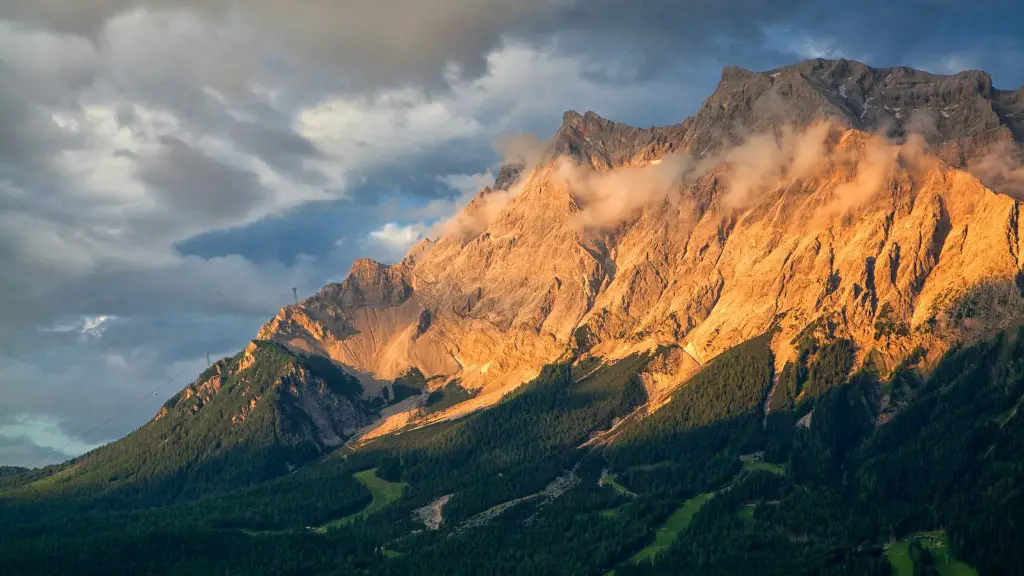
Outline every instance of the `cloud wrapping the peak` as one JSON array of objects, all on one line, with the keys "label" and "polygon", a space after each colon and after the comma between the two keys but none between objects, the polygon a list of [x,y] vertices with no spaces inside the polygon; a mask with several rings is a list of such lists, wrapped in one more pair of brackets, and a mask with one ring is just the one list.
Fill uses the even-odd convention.
[{"label": "cloud wrapping the peak", "polygon": [[494,148],[501,156],[501,164],[522,164],[524,170],[530,170],[539,163],[549,146],[549,142],[541,139],[534,133],[522,132],[502,134],[494,143]]},{"label": "cloud wrapping the peak", "polygon": [[557,166],[558,176],[563,180],[581,209],[576,215],[575,223],[583,234],[611,229],[638,216],[644,210],[673,197],[685,180],[693,175],[697,162],[688,155],[671,154],[650,165],[637,168],[624,168],[603,172],[597,172],[564,158],[560,159]]},{"label": "cloud wrapping the peak", "polygon": [[1000,141],[985,154],[969,163],[968,170],[978,178],[981,182],[994,191],[1011,196],[1019,200],[1024,200],[1024,147]]}]

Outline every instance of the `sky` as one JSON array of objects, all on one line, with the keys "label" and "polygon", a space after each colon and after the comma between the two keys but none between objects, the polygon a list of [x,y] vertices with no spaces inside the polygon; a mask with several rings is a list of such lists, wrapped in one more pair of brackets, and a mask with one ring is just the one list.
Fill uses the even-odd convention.
[{"label": "sky", "polygon": [[393,263],[438,220],[451,216],[478,189],[492,182],[501,159],[493,143],[510,134],[529,132],[545,139],[557,129],[565,110],[591,111],[620,122],[641,126],[674,124],[691,114],[714,89],[726,64],[760,71],[812,57],[849,58],[877,66],[907,65],[938,73],[985,68],[998,87],[1016,89],[1024,82],[1023,4],[1012,0],[864,0],[699,0],[374,0],[6,0],[0,4],[0,393],[0,464],[38,466],[67,459],[122,436],[151,418],[163,401],[188,384],[212,360],[236,353],[279,308],[330,283],[342,279],[357,256]]}]

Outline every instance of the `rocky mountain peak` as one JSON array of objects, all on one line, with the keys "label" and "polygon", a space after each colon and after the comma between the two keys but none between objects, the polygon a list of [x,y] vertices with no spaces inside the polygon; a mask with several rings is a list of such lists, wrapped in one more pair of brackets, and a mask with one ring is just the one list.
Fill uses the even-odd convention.
[{"label": "rocky mountain peak", "polygon": [[498,191],[508,190],[518,179],[522,174],[525,168],[525,164],[521,162],[512,164],[506,164],[501,167],[493,185],[493,190],[500,190]]},{"label": "rocky mountain peak", "polygon": [[404,276],[403,268],[383,264],[368,258],[360,258],[355,261],[347,277],[341,283],[329,285],[322,290],[318,297],[344,307],[373,307],[380,308],[399,305],[411,295],[411,287]]},{"label": "rocky mountain peak", "polygon": [[[472,402],[430,417],[442,418],[488,404],[565,353],[605,355],[650,345],[685,346],[690,369],[774,325],[782,331],[774,346],[784,362],[793,336],[825,316],[862,351],[896,362],[917,345],[936,350],[1002,325],[997,314],[963,318],[965,302],[990,299],[1005,318],[1024,313],[1024,299],[1013,282],[1020,269],[1017,201],[991,192],[963,168],[1000,142],[1014,143],[1022,94],[994,89],[987,73],[970,71],[946,77],[906,68],[874,68],[855,61],[815,59],[764,73],[726,66],[719,85],[694,116],[674,125],[643,129],[605,119],[593,112],[567,111],[539,165],[506,164],[492,186],[479,191],[439,238],[419,243],[398,266],[359,259],[344,282],[328,286],[315,297],[280,314],[261,334],[293,347],[321,354],[378,382],[416,368],[434,383],[457,377],[466,388],[483,391]],[[808,144],[821,154],[798,175],[784,174],[777,162]],[[901,143],[911,133],[922,135],[937,160],[917,168]],[[683,179],[676,173],[697,162],[707,165],[699,177]],[[828,133],[814,131],[826,120]]]},{"label": "rocky mountain peak", "polygon": [[678,125],[647,129],[638,128],[606,119],[592,111],[588,111],[583,114],[571,110],[564,113],[563,122],[553,137],[544,160],[550,161],[558,157],[565,157],[600,170],[604,170],[627,165],[638,161],[642,162],[675,150],[688,121]]},{"label": "rocky mountain peak", "polygon": [[800,128],[825,118],[837,125],[869,132],[881,132],[894,139],[919,134],[937,148],[936,155],[952,166],[963,167],[998,143],[1020,140],[1024,127],[1020,119],[1024,105],[1016,93],[994,89],[991,76],[983,71],[966,71],[951,75],[939,75],[906,67],[874,68],[859,62],[842,59],[814,59],[763,72],[756,72],[733,66],[724,67],[719,85],[694,117],[692,126],[685,136],[685,148],[698,155],[738,144],[751,133],[777,133],[784,126]]}]

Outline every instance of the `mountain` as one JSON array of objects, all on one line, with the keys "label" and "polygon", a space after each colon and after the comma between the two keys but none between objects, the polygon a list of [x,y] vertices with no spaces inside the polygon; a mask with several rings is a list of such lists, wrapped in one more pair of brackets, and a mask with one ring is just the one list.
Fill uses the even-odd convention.
[{"label": "mountain", "polygon": [[571,111],[544,147],[501,169],[495,181],[394,265],[358,259],[345,279],[276,314],[242,353],[216,363],[130,436],[57,467],[3,473],[0,483],[0,557],[9,573],[79,573],[468,574],[889,574],[910,567],[914,573],[1024,574],[1020,404],[1024,403],[1024,293],[1019,170],[1024,124],[1024,90],[998,91],[980,70],[943,77],[907,68],[873,68],[855,61],[817,59],[762,73],[727,67],[717,88],[693,116],[676,125],[642,129]]},{"label": "mountain", "polygon": [[356,429],[372,420],[376,410],[361,398],[362,388],[356,379],[323,358],[297,355],[272,342],[253,342],[241,354],[216,362],[191,384],[167,401],[152,421],[123,439],[79,457],[55,475],[46,475],[47,482],[30,483],[23,488],[26,493],[81,493],[101,495],[117,494],[124,506],[163,504],[221,489],[239,487],[278,477],[340,446]]},{"label": "mountain", "polygon": [[[325,356],[361,375],[368,389],[416,368],[437,388],[454,379],[479,394],[470,401],[427,417],[427,421],[457,416],[492,403],[563,355],[589,352],[604,358],[668,343],[684,346],[690,358],[679,368],[684,374],[777,323],[782,329],[773,343],[781,367],[796,352],[789,342],[808,325],[834,316],[840,334],[853,340],[861,356],[872,350],[883,367],[892,368],[912,351],[922,346],[932,362],[951,346],[1013,323],[1024,311],[1016,279],[1021,268],[1018,201],[990,189],[967,170],[1021,140],[1022,93],[996,90],[984,71],[940,76],[904,68],[876,69],[846,60],[816,60],[762,73],[726,67],[719,86],[694,117],[674,126],[640,130],[585,113],[567,112],[537,166],[516,172],[506,166],[494,187],[482,190],[436,239],[423,240],[400,264],[389,266],[358,260],[347,279],[282,312],[261,330],[259,338]],[[414,410],[387,418],[369,437],[405,426],[419,418]]]}]

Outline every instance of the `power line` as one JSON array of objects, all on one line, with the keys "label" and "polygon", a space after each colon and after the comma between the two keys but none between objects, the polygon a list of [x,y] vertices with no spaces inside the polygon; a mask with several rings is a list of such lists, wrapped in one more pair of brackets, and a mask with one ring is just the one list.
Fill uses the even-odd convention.
[{"label": "power line", "polygon": [[[98,431],[117,419],[153,397],[158,395],[162,389],[173,382],[188,370],[190,366],[185,366],[175,374],[166,380],[162,381],[153,390],[97,425],[78,435],[80,438],[84,438]],[[61,446],[55,447],[33,462],[31,467],[34,468],[48,458],[58,452],[68,454],[60,448],[65,448],[66,444]],[[239,330],[232,334],[227,339],[232,340],[250,329],[246,328]],[[292,289],[297,304],[297,289],[304,286],[293,287]],[[205,355],[208,368],[210,365],[210,355],[208,351]],[[223,295],[218,290],[217,293]]]},{"label": "power line", "polygon": [[[188,368],[187,366],[165,381],[161,382],[152,392],[142,397],[130,405],[120,411],[109,417],[101,423],[82,433],[78,436],[84,438],[96,432],[126,413],[135,408],[150,398],[159,394],[160,389],[174,381],[184,373]],[[33,468],[43,461],[59,451],[59,448],[63,448],[64,446],[53,448],[33,463]]]}]

